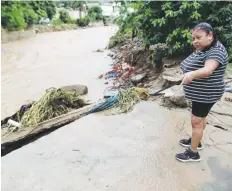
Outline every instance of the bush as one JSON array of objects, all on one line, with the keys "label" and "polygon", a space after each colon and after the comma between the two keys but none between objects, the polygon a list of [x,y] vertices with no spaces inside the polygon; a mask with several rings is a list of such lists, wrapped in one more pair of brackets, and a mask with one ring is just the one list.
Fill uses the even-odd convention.
[{"label": "bush", "polygon": [[35,14],[34,10],[26,7],[25,9],[24,7],[24,11],[23,13],[25,22],[29,25],[29,26],[34,24],[38,21],[38,17],[36,13]]},{"label": "bush", "polygon": [[56,10],[54,2],[50,1],[1,1],[1,13],[2,27],[7,29],[10,30],[18,30],[23,29],[27,27],[36,23],[39,19],[44,18],[48,18],[49,16],[50,20],[55,14]]},{"label": "bush", "polygon": [[8,9],[8,8],[2,11],[2,24],[3,28],[5,28],[9,30],[9,31],[18,30],[24,29],[27,25],[24,19],[24,16],[22,10],[17,7],[13,5],[13,6]]},{"label": "bush", "polygon": [[56,10],[55,6],[49,6],[49,8],[48,6],[46,10],[48,18],[51,19],[52,19],[55,14],[56,14]]},{"label": "bush", "polygon": [[[27,1],[29,2],[25,1],[23,1],[21,2],[25,4],[25,2],[30,5],[35,12],[39,11],[39,15],[40,17],[38,18],[49,18],[51,21],[53,17],[56,13],[56,9],[55,2],[53,1]],[[41,13],[41,11],[42,10],[45,12]],[[43,13],[46,12],[46,15]]]},{"label": "bush", "polygon": [[52,24],[56,26],[62,25],[64,23],[59,19],[54,19],[53,21],[52,19]]},{"label": "bush", "polygon": [[43,9],[38,9],[36,12],[37,16],[38,14],[39,19],[43,18],[47,18],[48,17],[46,11],[42,10]]},{"label": "bush", "polygon": [[77,24],[77,19],[70,19],[69,24]]},{"label": "bush", "polygon": [[59,19],[64,23],[70,23],[71,19],[71,17],[70,17],[68,12],[64,10],[60,10],[59,12],[60,16],[59,14]]},{"label": "bush", "polygon": [[101,7],[95,6],[96,7],[91,7],[88,11],[88,17],[92,20],[101,20],[103,18],[102,11]]},{"label": "bush", "polygon": [[77,25],[81,27],[88,26],[90,21],[89,17],[85,17],[83,18],[77,19]]}]

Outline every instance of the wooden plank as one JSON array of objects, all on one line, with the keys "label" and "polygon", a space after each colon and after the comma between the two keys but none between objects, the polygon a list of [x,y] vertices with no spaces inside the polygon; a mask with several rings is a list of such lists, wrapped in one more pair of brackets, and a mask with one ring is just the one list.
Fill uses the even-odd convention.
[{"label": "wooden plank", "polygon": [[92,109],[96,106],[106,101],[105,100],[104,98],[96,103],[86,106],[76,110],[74,110],[66,114],[59,116],[55,118],[50,119],[38,124],[35,126],[31,128],[30,127],[17,132],[13,132],[10,134],[9,134],[6,136],[1,137],[1,146],[3,147],[12,143],[12,144],[18,141],[20,141],[24,139],[26,139],[37,134],[45,131],[50,130],[57,127],[57,126],[61,126],[70,122],[72,122],[79,118],[83,116]]}]

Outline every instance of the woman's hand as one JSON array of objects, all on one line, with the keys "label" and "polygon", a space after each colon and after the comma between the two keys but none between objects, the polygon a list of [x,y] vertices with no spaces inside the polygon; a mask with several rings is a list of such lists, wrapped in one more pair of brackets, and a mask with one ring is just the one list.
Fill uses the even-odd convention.
[{"label": "woman's hand", "polygon": [[182,85],[191,83],[193,81],[194,77],[193,72],[188,72],[184,74],[182,81],[181,85],[182,83]]},{"label": "woman's hand", "polygon": [[205,62],[205,66],[203,68],[193,71],[185,73],[182,79],[182,83],[181,83],[182,85],[191,83],[194,79],[205,78],[210,76],[217,68],[219,66],[219,62],[215,60],[208,60]]}]

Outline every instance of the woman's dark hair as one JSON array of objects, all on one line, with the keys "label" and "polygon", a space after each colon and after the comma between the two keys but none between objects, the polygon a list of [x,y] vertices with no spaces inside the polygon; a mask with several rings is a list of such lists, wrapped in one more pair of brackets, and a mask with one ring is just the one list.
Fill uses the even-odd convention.
[{"label": "woman's dark hair", "polygon": [[202,30],[206,32],[206,34],[209,34],[211,31],[213,35],[213,42],[206,48],[208,49],[216,44],[217,40],[217,38],[212,26],[208,23],[204,22],[198,24],[192,29],[194,30],[198,29]]}]

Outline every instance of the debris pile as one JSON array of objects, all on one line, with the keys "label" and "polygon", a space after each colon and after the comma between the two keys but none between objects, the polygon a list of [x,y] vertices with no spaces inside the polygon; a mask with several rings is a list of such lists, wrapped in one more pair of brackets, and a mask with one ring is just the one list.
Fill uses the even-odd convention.
[{"label": "debris pile", "polygon": [[126,90],[121,90],[119,93],[119,100],[117,104],[116,103],[116,108],[118,108],[119,109],[121,113],[125,113],[131,110],[135,104],[139,102],[141,100],[145,100],[149,98],[149,93],[148,89],[144,88],[138,88],[134,87]]},{"label": "debris pile", "polygon": [[124,89],[120,89],[117,95],[113,96],[113,97],[117,96],[117,102],[116,102],[110,107],[105,110],[105,113],[112,115],[124,113],[126,113],[132,110],[135,104],[141,101],[142,100],[146,100],[150,97],[149,93],[149,89],[145,88],[131,87],[133,88]]},{"label": "debris pile", "polygon": [[118,81],[119,82],[125,82],[129,80],[131,76],[136,72],[135,67],[132,66],[126,63],[120,64],[121,63],[117,63],[117,64],[113,66],[113,68],[109,71],[103,74],[102,74],[98,77],[99,79],[103,78],[108,79],[112,79],[112,78]]},{"label": "debris pile", "polygon": [[[161,56],[159,51],[165,52],[167,45],[163,44],[159,44],[153,45],[146,49],[143,47],[142,40],[136,38],[132,39],[134,40],[128,39],[124,41],[124,42],[117,46],[111,49],[112,53],[107,54],[113,59],[113,69],[105,74],[105,79],[113,78],[116,82],[120,81],[121,84],[125,84],[132,83],[134,86],[148,88],[153,87],[157,87],[157,81],[159,81],[159,86],[163,84],[165,80],[159,77],[165,69],[172,67],[178,66],[182,58],[176,58],[172,60],[164,58],[162,54]],[[119,65],[121,69],[123,65],[128,67],[130,69],[126,70],[118,70]],[[156,68],[157,64],[161,64],[161,68]],[[162,67],[164,64],[164,68]],[[99,76],[102,77],[103,75]]]},{"label": "debris pile", "polygon": [[46,92],[39,100],[32,103],[28,105],[22,106],[18,112],[12,116],[5,119],[1,121],[2,127],[3,128],[8,126],[7,121],[10,119],[15,120],[13,121],[18,122],[24,126],[22,127],[31,127],[37,125],[37,124],[42,122],[67,113],[71,111],[72,110],[77,109],[89,104],[84,101],[80,96],[80,95],[73,91],[69,91],[62,89],[51,88],[46,91]]}]

